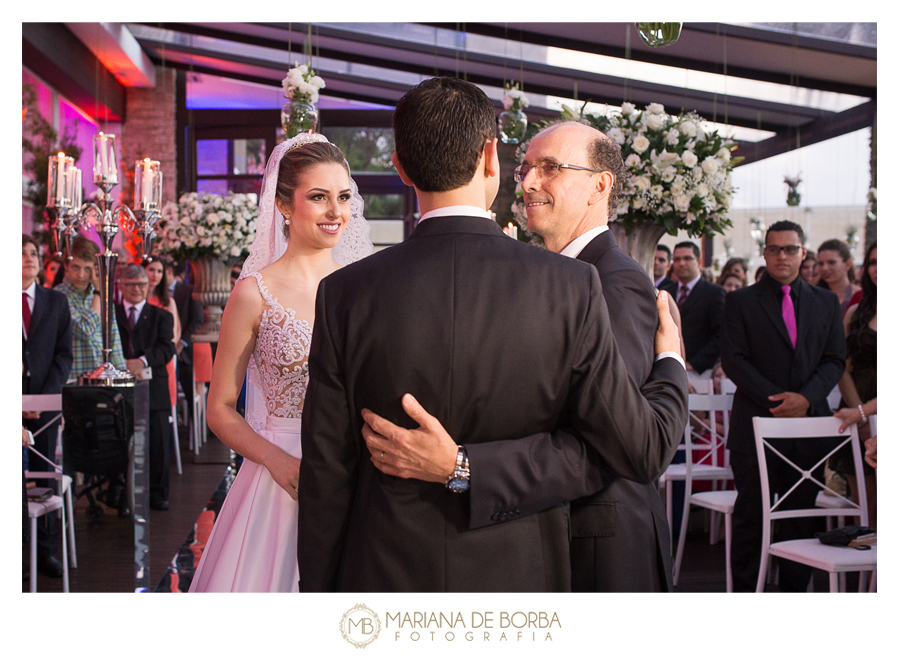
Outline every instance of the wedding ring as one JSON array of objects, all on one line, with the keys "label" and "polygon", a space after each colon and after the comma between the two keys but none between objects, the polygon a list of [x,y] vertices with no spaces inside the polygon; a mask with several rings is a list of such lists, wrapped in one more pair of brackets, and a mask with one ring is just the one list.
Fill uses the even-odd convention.
[{"label": "wedding ring", "polygon": [[381,454],[381,461],[383,464],[384,460],[384,451],[382,451]]}]

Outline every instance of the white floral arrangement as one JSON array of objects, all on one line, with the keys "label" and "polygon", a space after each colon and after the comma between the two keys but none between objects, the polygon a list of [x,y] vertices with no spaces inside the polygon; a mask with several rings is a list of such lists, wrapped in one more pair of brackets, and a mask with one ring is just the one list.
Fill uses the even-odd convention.
[{"label": "white floral arrangement", "polygon": [[319,90],[325,87],[325,81],[314,72],[312,68],[305,64],[295,63],[294,67],[290,68],[286,76],[282,81],[282,85],[286,97],[293,101],[303,101],[311,103],[317,103],[319,96]]},{"label": "white floral arrangement", "polygon": [[235,258],[246,257],[255,234],[258,211],[256,195],[229,192],[225,197],[215,194],[191,192],[181,196],[177,204],[171,201],[164,205],[157,227],[159,238],[157,249],[178,261],[193,260],[206,256],[216,258],[225,262]]},{"label": "white floral arrangement", "polygon": [[694,111],[674,116],[667,114],[662,104],[652,103],[643,110],[637,110],[633,104],[624,102],[619,110],[607,115],[587,115],[564,106],[562,113],[565,118],[584,118],[619,144],[630,178],[625,181],[615,217],[629,234],[635,226],[649,221],[663,228],[673,236],[681,229],[693,237],[710,237],[733,225],[727,215],[734,192],[731,177],[732,168],[744,158],[730,155],[737,142],[714,131],[707,131],[700,116]]},{"label": "white floral arrangement", "polygon": [[867,194],[867,218],[871,221],[876,221],[877,217],[877,188],[871,187]]},{"label": "white floral arrangement", "polygon": [[529,105],[529,101],[525,93],[518,88],[518,83],[508,83],[506,87],[502,100],[505,111],[520,111]]}]

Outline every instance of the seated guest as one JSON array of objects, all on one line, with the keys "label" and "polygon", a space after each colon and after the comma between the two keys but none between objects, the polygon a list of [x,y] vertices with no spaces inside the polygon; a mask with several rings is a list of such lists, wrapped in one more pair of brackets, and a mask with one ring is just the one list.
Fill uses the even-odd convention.
[{"label": "seated guest", "polygon": [[766,265],[762,265],[757,268],[754,277],[755,283],[758,283],[766,271]]},{"label": "seated guest", "polygon": [[[72,364],[72,323],[65,295],[37,284],[41,269],[37,243],[29,236],[23,233],[22,240],[22,395],[59,394],[68,377]],[[62,577],[63,566],[56,557],[59,537],[56,528],[56,512],[39,518],[37,539],[38,571],[52,577]],[[23,412],[23,426],[35,434],[35,449],[51,461],[55,459],[58,421],[47,426],[56,414],[52,412]],[[48,483],[40,482],[38,486],[52,486],[52,482]]]},{"label": "seated guest", "polygon": [[150,505],[153,510],[168,510],[169,466],[168,420],[171,407],[168,379],[167,365],[175,353],[173,338],[174,319],[171,314],[146,302],[149,285],[147,276],[143,268],[130,263],[120,270],[118,282],[124,303],[116,305],[116,317],[122,338],[126,367],[138,380],[143,379],[145,368],[151,368],[149,392],[150,396],[149,447]]},{"label": "seated guest", "polygon": [[726,291],[726,293],[742,288],[746,286],[746,279],[735,273],[730,273],[719,278],[718,285],[722,286]]},{"label": "seated guest", "polygon": [[[69,381],[74,381],[82,375],[92,372],[103,364],[100,292],[94,285],[94,276],[97,268],[96,257],[100,250],[97,244],[82,235],[74,239],[72,250],[72,259],[65,265],[65,278],[55,289],[66,296],[72,320],[73,336],[73,352],[74,358]],[[117,324],[113,322],[110,331],[112,345],[110,359],[113,365],[120,370],[126,368]]]},{"label": "seated guest", "polygon": [[749,267],[745,259],[739,258],[730,258],[722,269],[721,273],[716,281],[717,285],[725,287],[725,280],[730,276],[736,277],[741,283],[739,287],[746,287]]}]

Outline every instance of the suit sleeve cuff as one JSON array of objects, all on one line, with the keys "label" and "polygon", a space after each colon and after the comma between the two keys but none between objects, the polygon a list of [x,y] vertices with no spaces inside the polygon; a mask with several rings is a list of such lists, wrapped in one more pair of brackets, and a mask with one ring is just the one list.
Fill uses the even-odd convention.
[{"label": "suit sleeve cuff", "polygon": [[677,353],[672,351],[666,351],[661,353],[657,356],[655,360],[658,361],[664,358],[673,358],[677,360],[681,364],[682,368],[686,369],[684,361],[681,356]]}]

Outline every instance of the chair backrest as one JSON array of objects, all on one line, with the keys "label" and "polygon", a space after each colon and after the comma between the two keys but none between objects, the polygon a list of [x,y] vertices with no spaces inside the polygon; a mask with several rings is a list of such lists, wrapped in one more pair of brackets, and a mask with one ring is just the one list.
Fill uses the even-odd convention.
[{"label": "chair backrest", "polygon": [[[700,465],[718,467],[727,465],[727,457],[720,460],[720,453],[724,450],[725,442],[727,438],[733,398],[731,394],[719,393],[699,394],[689,394],[689,402],[688,406],[690,417],[700,425],[700,429],[696,429],[689,421],[685,429],[684,445],[686,453],[686,475],[690,480],[692,468]],[[716,420],[717,412],[721,412],[723,420],[723,432],[718,432]],[[705,412],[706,418],[701,418],[697,412]]]},{"label": "chair backrest", "polygon": [[873,414],[868,417],[870,430],[870,436],[877,436],[877,414]]},{"label": "chair backrest", "polygon": [[[861,525],[868,524],[865,487],[860,487],[858,504],[832,491],[830,493],[839,496],[847,506],[838,508],[819,508],[813,502],[807,507],[787,509],[785,504],[799,485],[808,480],[822,490],[826,488],[824,481],[813,476],[813,472],[823,465],[828,458],[849,443],[852,451],[854,467],[858,482],[863,482],[862,460],[856,425],[851,425],[842,432],[838,432],[842,420],[834,417],[802,418],[774,418],[754,417],[753,421],[762,490],[763,520],[764,535],[768,535],[771,521],[785,518],[819,516],[859,516]],[[836,439],[834,448],[822,455],[814,465],[805,469],[797,465],[783,454],[786,442],[799,439],[806,441],[822,441],[828,439]],[[797,473],[797,481],[774,501],[771,495],[768,466],[774,460],[781,460]]]},{"label": "chair backrest", "polygon": [[725,378],[721,380],[721,389],[723,393],[732,395],[736,392],[737,388],[735,383],[731,379]]}]

